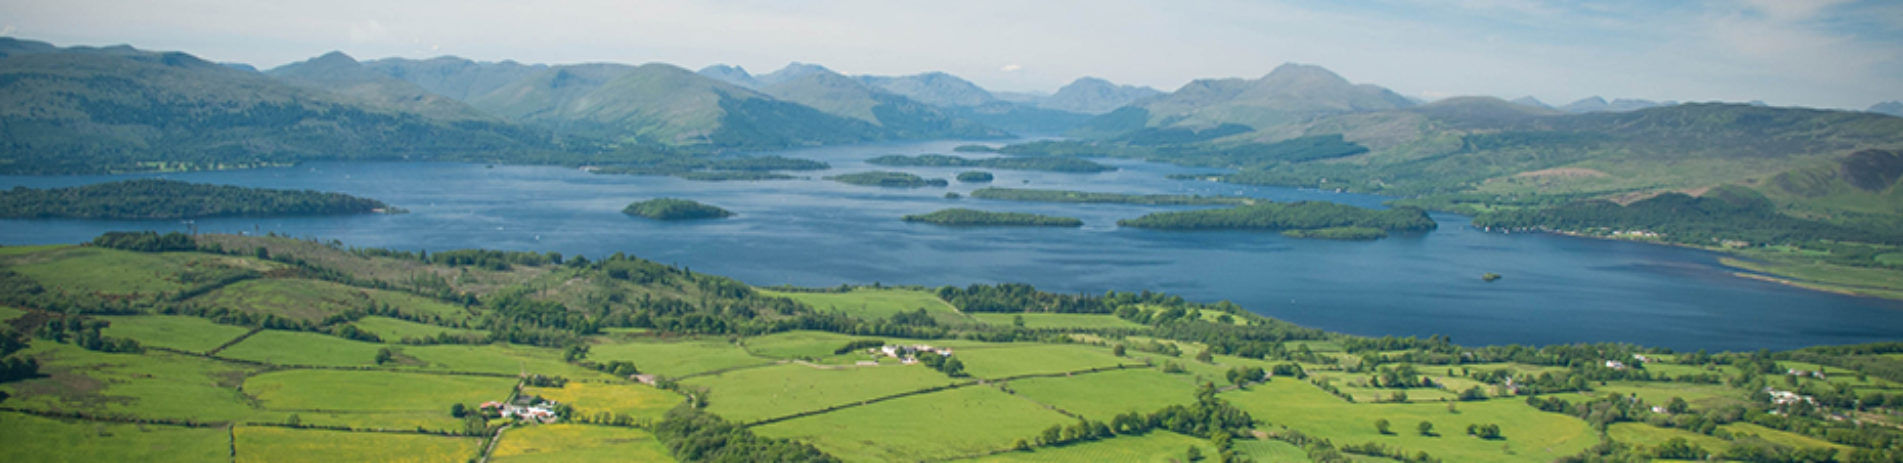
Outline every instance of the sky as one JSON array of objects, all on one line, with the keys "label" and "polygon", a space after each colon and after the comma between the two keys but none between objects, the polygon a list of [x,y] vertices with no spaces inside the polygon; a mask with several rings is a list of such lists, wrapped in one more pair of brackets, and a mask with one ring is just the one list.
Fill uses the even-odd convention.
[{"label": "sky", "polygon": [[361,59],[454,55],[481,61],[669,63],[692,69],[728,63],[762,74],[794,62],[816,63],[847,74],[901,75],[944,70],[994,91],[1050,92],[1085,75],[1170,91],[1198,78],[1259,77],[1285,61],[1324,66],[1357,83],[1371,83],[1426,100],[1465,95],[1532,96],[1556,106],[1589,96],[1685,101],[1763,101],[1774,105],[1862,109],[1880,101],[1903,100],[1903,2],[1891,0],[1614,0],[1600,1],[1484,0],[1243,1],[1239,0],[942,1],[596,0],[565,1],[477,0],[0,0],[0,35],[70,46],[129,44],[142,49],[184,51],[212,60],[269,68],[337,50]]}]

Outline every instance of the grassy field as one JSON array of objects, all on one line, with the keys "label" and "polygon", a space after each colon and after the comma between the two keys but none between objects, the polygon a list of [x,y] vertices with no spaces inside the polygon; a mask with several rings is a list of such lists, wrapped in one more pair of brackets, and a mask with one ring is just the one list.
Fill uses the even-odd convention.
[{"label": "grassy field", "polygon": [[1659,445],[1673,438],[1681,438],[1712,453],[1719,453],[1730,447],[1730,442],[1719,438],[1681,429],[1661,428],[1642,423],[1625,422],[1611,424],[1607,430],[1607,435],[1616,441],[1650,449]]},{"label": "grassy field", "polygon": [[1903,299],[1903,271],[1877,268],[1854,267],[1831,264],[1798,255],[1773,252],[1752,252],[1744,255],[1751,259],[1723,258],[1719,261],[1727,266],[1759,273],[1777,275],[1780,282],[1810,289],[1893,299]]},{"label": "grassy field", "polygon": [[0,306],[0,321],[7,321],[25,314],[29,311],[13,307],[5,306]]},{"label": "grassy field", "polygon": [[1815,448],[1819,447],[1836,449],[1840,452],[1846,452],[1848,448],[1834,443],[1807,436],[1764,427],[1755,424],[1739,422],[1722,425],[1718,428],[1733,434],[1734,439],[1746,436],[1754,436],[1769,442],[1785,446]]},{"label": "grassy field", "polygon": [[1098,463],[1107,462],[1146,462],[1169,463],[1186,461],[1187,449],[1197,447],[1207,461],[1213,461],[1218,451],[1205,440],[1165,431],[1157,431],[1137,436],[1119,436],[1115,438],[1050,448],[1040,448],[1030,452],[1019,451],[1007,452],[990,456],[956,461],[993,463],[1016,462]]},{"label": "grassy field", "polygon": [[799,359],[818,360],[836,356],[833,351],[851,341],[861,339],[879,339],[875,337],[864,337],[813,331],[791,331],[744,339],[743,343],[745,350],[756,356],[780,359]]},{"label": "grassy field", "polygon": [[229,442],[225,430],[216,428],[191,428],[172,426],[104,423],[53,419],[11,412],[0,412],[0,449],[5,449],[6,460],[22,462],[190,462],[223,461],[228,457]]},{"label": "grassy field", "polygon": [[683,402],[684,398],[676,393],[638,384],[592,383],[571,381],[561,388],[543,388],[535,387],[525,388],[524,393],[535,395],[573,406],[577,414],[591,416],[601,412],[626,415],[639,419],[643,418],[658,420],[669,410]]},{"label": "grassy field", "polygon": [[987,324],[1009,326],[1014,325],[1016,317],[1023,317],[1025,328],[1121,328],[1144,329],[1149,327],[1111,315],[1099,314],[1026,313],[1021,314],[1001,313],[972,313],[972,317]]},{"label": "grassy field", "polygon": [[265,330],[219,352],[217,356],[281,365],[338,366],[374,366],[377,351],[385,347],[379,344],[350,340],[317,333]]},{"label": "grassy field", "polygon": [[454,328],[418,323],[399,319],[376,316],[367,316],[351,324],[360,329],[375,334],[386,342],[395,342],[407,338],[422,338],[433,337],[443,333],[460,336],[473,335],[479,336],[486,333],[478,330]]},{"label": "grassy field", "polygon": [[468,461],[478,456],[482,442],[478,438],[409,434],[347,432],[255,426],[240,426],[233,431],[236,462],[264,462],[279,463],[367,461],[398,463],[458,463]]},{"label": "grassy field", "polygon": [[111,323],[102,333],[107,336],[131,338],[144,345],[162,347],[189,352],[203,353],[234,339],[251,330],[243,327],[217,324],[202,318],[182,316],[146,315],[142,316],[104,316],[98,317]]},{"label": "grassy field", "polygon": [[261,314],[272,314],[290,319],[320,322],[329,316],[355,309],[366,309],[375,304],[365,290],[324,281],[296,279],[256,279],[231,284],[193,299],[203,305]]},{"label": "grassy field", "polygon": [[517,381],[513,378],[483,377],[377,371],[287,370],[255,375],[244,382],[245,393],[257,398],[263,408],[286,411],[307,410],[372,412],[426,412],[448,414],[452,404],[461,403],[473,406],[485,401],[506,399]]},{"label": "grassy field", "polygon": [[573,379],[610,379],[610,375],[564,362],[562,352],[556,349],[508,344],[486,344],[482,345],[452,345],[404,346],[392,348],[402,357],[408,357],[400,367],[442,371],[512,374],[528,373],[567,377]]},{"label": "grassy field", "polygon": [[851,316],[872,319],[884,319],[901,312],[911,312],[922,308],[941,322],[953,322],[966,320],[957,309],[930,292],[916,290],[857,288],[849,292],[841,293],[760,291],[767,295],[790,298],[808,305],[821,312],[840,312]]},{"label": "grassy field", "polygon": [[278,264],[248,261],[229,257],[190,253],[141,253],[93,247],[54,247],[0,257],[0,264],[5,264],[7,268],[34,279],[48,291],[72,294],[90,294],[137,297],[150,297],[167,292],[174,292],[193,287],[191,283],[181,281],[180,275],[203,274],[212,269],[229,268],[272,268]]},{"label": "grassy field", "polygon": [[920,365],[886,365],[874,367],[840,367],[836,369],[822,369],[795,364],[745,369],[685,380],[686,384],[709,388],[711,392],[708,410],[734,421],[749,422],[850,403],[873,398],[951,384],[959,381]]},{"label": "grassy field", "polygon": [[503,463],[566,462],[675,462],[666,449],[650,433],[638,429],[562,424],[513,427],[504,433],[503,437],[496,445],[491,461]]},{"label": "grassy field", "polygon": [[1013,381],[1005,386],[1019,395],[1041,403],[1079,414],[1091,419],[1107,422],[1117,414],[1128,412],[1151,413],[1171,404],[1186,404],[1194,402],[1195,386],[1187,375],[1169,375],[1154,369],[1138,368],[1067,377],[1041,378]]},{"label": "grassy field", "polygon": [[[1410,453],[1425,451],[1445,461],[1494,462],[1550,461],[1561,456],[1572,455],[1598,442],[1597,436],[1584,422],[1568,416],[1537,411],[1519,400],[1505,399],[1459,403],[1454,413],[1443,403],[1374,404],[1351,404],[1334,397],[1309,384],[1297,381],[1273,381],[1247,390],[1222,393],[1223,397],[1270,425],[1265,430],[1283,426],[1315,436],[1333,440],[1337,445],[1370,442],[1403,449]],[[1503,429],[1505,440],[1486,440],[1464,435],[1466,425],[1497,424]],[[1432,422],[1437,436],[1422,436],[1414,428],[1421,421]],[[1377,419],[1388,419],[1395,434],[1381,435],[1374,424]]]},{"label": "grassy field", "polygon": [[[1637,382],[1615,381],[1595,388],[1595,395],[1602,395],[1606,393],[1615,393],[1623,395],[1636,395],[1650,404],[1659,405],[1668,404],[1673,397],[1683,398],[1696,410],[1710,410],[1729,405],[1748,405],[1747,396],[1741,391],[1720,385],[1706,385],[1687,383],[1647,382]],[[1577,396],[1564,396],[1571,401]]]},{"label": "grassy field", "polygon": [[1071,419],[990,387],[975,386],[909,397],[756,427],[755,431],[766,436],[802,439],[845,461],[909,461],[958,457],[1009,448],[1018,439],[1030,439],[1038,432],[1054,424],[1071,424]]},{"label": "grassy field", "polygon": [[1292,444],[1275,440],[1249,440],[1234,440],[1233,447],[1239,453],[1245,455],[1259,463],[1299,463],[1311,461],[1305,450]]},{"label": "grassy field", "polygon": [[154,418],[189,419],[208,422],[241,420],[257,413],[233,390],[254,368],[164,352],[148,352],[144,354],[113,354],[90,351],[69,345],[38,340],[19,355],[30,355],[40,360],[43,377],[0,384],[0,389],[11,395],[4,405],[31,410],[83,411],[90,413]]},{"label": "grassy field", "polygon": [[1126,364],[1140,364],[1137,360],[1117,357],[1111,354],[1109,349],[1091,346],[1076,345],[1028,344],[1002,344],[994,347],[955,349],[954,355],[961,358],[967,372],[974,377],[987,378],[1001,378],[1029,374],[1066,372]]},{"label": "grassy field", "polygon": [[743,348],[719,338],[700,338],[674,341],[638,341],[591,345],[590,359],[599,362],[618,360],[632,361],[642,372],[675,377],[740,366],[768,364],[774,361],[748,354]]}]

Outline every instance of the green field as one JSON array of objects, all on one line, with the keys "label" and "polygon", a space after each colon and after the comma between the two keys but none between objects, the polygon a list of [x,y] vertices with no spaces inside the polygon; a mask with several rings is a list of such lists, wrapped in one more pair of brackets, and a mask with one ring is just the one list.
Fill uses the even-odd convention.
[{"label": "green field", "polygon": [[477,330],[446,327],[419,323],[398,319],[376,316],[368,316],[351,323],[360,329],[377,335],[387,343],[397,342],[405,338],[427,338],[436,336],[443,333],[459,336],[483,336],[485,332]]},{"label": "green field", "polygon": [[426,370],[483,373],[515,375],[525,373],[567,377],[573,379],[608,379],[610,375],[565,362],[559,349],[497,343],[480,345],[441,345],[392,347],[399,357],[406,357],[397,365],[402,368],[418,368]]},{"label": "green field", "polygon": [[612,415],[625,415],[638,419],[658,420],[670,409],[682,403],[684,399],[680,394],[644,385],[616,383],[599,383],[571,381],[561,388],[528,387],[523,392],[573,406],[577,415],[592,416],[598,413],[608,413]]},{"label": "green field", "polygon": [[1146,434],[1131,436],[1118,436],[1114,438],[1068,445],[1052,448],[1038,448],[1032,451],[1013,451],[990,456],[958,461],[967,462],[1001,463],[1008,462],[1072,462],[1079,463],[1136,462],[1174,463],[1185,461],[1187,450],[1192,446],[1197,447],[1207,461],[1213,461],[1218,451],[1206,440],[1165,431],[1155,431]]},{"label": "green field", "polygon": [[649,433],[638,429],[564,424],[550,424],[512,428],[503,434],[503,438],[497,443],[490,461],[501,463],[566,462],[670,462],[675,461],[661,444]]},{"label": "green field", "polygon": [[7,321],[25,314],[29,311],[13,307],[5,306],[0,306],[0,322]]},{"label": "green field", "polygon": [[1847,447],[1815,438],[1785,431],[1767,428],[1755,424],[1738,422],[1723,425],[1718,428],[1732,434],[1734,439],[1746,436],[1754,436],[1775,444],[1794,447],[1815,448],[1821,447],[1835,449],[1841,452],[1847,451]]},{"label": "green field", "polygon": [[144,345],[161,347],[190,352],[202,353],[213,349],[250,331],[248,328],[218,324],[202,318],[181,316],[147,315],[143,316],[107,316],[99,317],[112,324],[101,333],[107,336],[131,338]]},{"label": "green field", "polygon": [[317,333],[265,330],[219,352],[217,356],[279,365],[332,366],[374,366],[377,351],[385,347],[379,344],[350,340]]},{"label": "green field", "polygon": [[988,324],[1012,327],[1018,317],[1022,317],[1025,328],[1084,328],[1088,329],[1103,328],[1118,328],[1145,329],[1147,326],[1125,320],[1112,315],[1096,314],[1031,313],[973,313],[971,317]]},{"label": "green field", "polygon": [[712,391],[708,410],[731,420],[749,422],[841,405],[874,398],[952,384],[959,381],[921,365],[885,365],[870,367],[843,366],[823,369],[802,365],[788,364],[769,367],[744,369],[686,380],[686,384],[708,388]]},{"label": "green field", "polygon": [[515,378],[482,377],[377,371],[301,370],[287,370],[256,375],[246,380],[244,389],[247,394],[256,398],[262,408],[284,411],[307,410],[365,412],[423,412],[447,414],[452,404],[476,405],[483,402],[507,399],[516,382]]},{"label": "green field", "polygon": [[1730,442],[1719,438],[1681,429],[1657,427],[1642,423],[1623,422],[1610,425],[1607,430],[1607,435],[1616,441],[1650,449],[1675,438],[1681,438],[1714,454],[1719,453],[1730,446]]},{"label": "green field", "polygon": [[756,357],[749,354],[742,348],[718,338],[700,338],[675,341],[643,341],[596,344],[592,346],[589,358],[598,362],[617,360],[631,361],[644,373],[675,377],[735,367],[770,364],[775,360]]},{"label": "green field", "polygon": [[791,298],[823,312],[839,312],[856,317],[875,319],[889,318],[893,314],[924,309],[941,322],[954,322],[966,320],[958,310],[932,293],[924,291],[899,289],[877,289],[860,287],[844,293],[822,292],[783,292],[767,290],[759,290],[765,295]]},{"label": "green field", "polygon": [[[1411,454],[1422,450],[1445,461],[1478,462],[1550,461],[1559,457],[1574,454],[1598,442],[1596,434],[1582,421],[1565,415],[1542,412],[1514,398],[1459,403],[1455,413],[1442,403],[1377,404],[1347,403],[1307,383],[1277,380],[1241,391],[1226,392],[1220,395],[1272,427],[1285,426],[1313,436],[1331,439],[1338,445],[1371,442],[1402,449]],[[1504,440],[1485,440],[1463,435],[1468,424],[1498,424],[1504,431]],[[1379,435],[1374,424],[1378,419],[1386,419],[1393,423],[1394,435]],[[1432,422],[1438,436],[1423,436],[1414,431],[1420,421]]]},{"label": "green field", "polygon": [[1072,419],[989,387],[976,386],[908,397],[755,427],[755,432],[766,436],[802,439],[845,461],[908,461],[949,458],[985,453],[1010,447],[1019,439],[1029,439],[1052,424],[1072,424]]},{"label": "green field", "polygon": [[0,412],[0,449],[4,449],[7,460],[23,462],[193,462],[222,461],[228,458],[229,444],[225,430],[218,428],[190,428],[174,426],[122,424],[52,419],[11,412]]},{"label": "green field", "polygon": [[1068,377],[1040,378],[1012,381],[1005,386],[1020,396],[1100,421],[1110,421],[1115,415],[1127,412],[1152,413],[1168,405],[1193,403],[1196,387],[1187,376],[1165,374],[1155,369],[1135,368]]},{"label": "green field", "polygon": [[1059,373],[1115,366],[1121,364],[1141,364],[1136,360],[1116,357],[1106,348],[1078,345],[1020,344],[1002,344],[977,348],[954,349],[954,355],[961,358],[967,372],[974,377],[995,379],[1030,374]]},{"label": "green field", "polygon": [[459,463],[468,461],[478,456],[482,441],[476,438],[413,434],[347,432],[256,426],[239,426],[233,432],[236,462],[280,463],[368,461],[399,463]]},{"label": "green field", "polygon": [[234,283],[194,299],[207,306],[261,314],[271,314],[296,320],[319,322],[332,315],[340,314],[348,310],[366,309],[375,304],[365,290],[324,281],[295,279],[258,279]]},{"label": "green field", "polygon": [[5,406],[34,410],[84,411],[89,413],[153,418],[186,419],[209,422],[246,419],[257,413],[234,390],[254,368],[195,357],[159,352],[140,354],[112,354],[84,350],[70,345],[42,341],[34,343],[22,353],[39,359],[44,377],[0,384],[0,389],[11,395],[5,402]]},{"label": "green field", "polygon": [[48,291],[72,294],[91,294],[148,298],[191,288],[194,284],[181,281],[183,275],[200,275],[227,268],[246,268],[269,269],[280,265],[228,257],[191,253],[142,253],[94,247],[58,247],[0,257],[0,263],[36,281]]},{"label": "green field", "polygon": [[744,339],[743,344],[746,350],[755,356],[779,359],[795,359],[818,360],[834,357],[835,350],[854,340],[880,338],[867,336],[852,336],[833,333],[810,331],[791,331]]},{"label": "green field", "polygon": [[1716,409],[1728,405],[1748,405],[1747,395],[1737,390],[1720,385],[1708,385],[1685,383],[1616,381],[1595,388],[1595,396],[1610,393],[1625,395],[1636,395],[1650,404],[1659,405],[1668,404],[1673,397],[1684,398],[1697,411]]}]

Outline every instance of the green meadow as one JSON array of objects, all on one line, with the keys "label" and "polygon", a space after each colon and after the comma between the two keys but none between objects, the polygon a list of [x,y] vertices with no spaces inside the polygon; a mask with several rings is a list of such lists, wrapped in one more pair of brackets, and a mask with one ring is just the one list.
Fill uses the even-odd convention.
[{"label": "green meadow", "polygon": [[218,347],[250,331],[250,328],[218,324],[206,319],[194,317],[157,315],[140,315],[136,316],[104,316],[100,318],[112,324],[101,333],[107,336],[131,338],[144,345],[161,347],[189,352],[202,353]]},{"label": "green meadow", "polygon": [[1169,405],[1193,403],[1196,386],[1188,375],[1173,375],[1149,368],[1133,368],[1065,377],[1034,378],[1009,382],[1004,386],[1016,394],[1043,404],[1072,412],[1094,420],[1108,421],[1118,414],[1129,412],[1150,413]]},{"label": "green meadow", "polygon": [[602,413],[613,415],[625,415],[638,419],[659,420],[668,410],[683,403],[683,396],[675,392],[637,384],[570,381],[561,388],[531,387],[524,388],[523,393],[537,396],[573,406],[578,414],[591,416]]},{"label": "green meadow", "polygon": [[1112,315],[1102,314],[1031,313],[1014,314],[1006,313],[973,313],[971,317],[988,324],[1012,327],[1021,316],[1025,328],[1074,328],[1091,329],[1112,328],[1147,329],[1147,326],[1125,320]]},{"label": "green meadow", "polygon": [[11,412],[0,412],[0,449],[4,449],[7,460],[23,462],[189,462],[223,461],[229,456],[229,440],[223,428],[190,428],[178,426],[125,424],[56,419]]},{"label": "green meadow", "polygon": [[582,462],[675,462],[666,449],[648,432],[637,429],[566,424],[553,424],[517,428],[506,431],[496,445],[490,461],[501,463]]},{"label": "green meadow", "polygon": [[689,385],[707,388],[712,393],[707,410],[738,422],[749,422],[853,403],[865,400],[962,382],[920,365],[904,365],[890,364],[866,367],[848,366],[821,368],[795,364],[736,370],[714,375],[697,377],[684,381]]},{"label": "green meadow", "polygon": [[871,319],[882,319],[901,312],[911,312],[922,309],[941,322],[955,322],[965,319],[962,313],[930,292],[905,289],[880,289],[859,287],[847,292],[805,292],[760,290],[763,294],[790,298],[813,307],[819,311],[839,312],[856,317]]},{"label": "green meadow", "polygon": [[770,364],[776,360],[753,356],[744,349],[723,339],[710,337],[663,341],[639,340],[635,341],[599,343],[590,346],[589,358],[599,362],[618,360],[631,361],[640,367],[644,373],[676,377],[738,367]]},{"label": "green meadow", "polygon": [[764,436],[802,439],[845,461],[910,461],[968,456],[1010,448],[1017,439],[1025,439],[1054,424],[1071,424],[1074,420],[990,387],[975,386],[912,396],[759,426],[753,429]]},{"label": "green meadow", "polygon": [[241,463],[366,462],[370,461],[400,463],[458,463],[468,461],[478,456],[482,440],[475,438],[417,434],[370,433],[285,428],[265,426],[238,426],[232,433],[234,440],[230,448],[235,451],[235,461]]},{"label": "green meadow", "polygon": [[[1490,462],[1547,461],[1574,454],[1598,442],[1598,436],[1583,421],[1564,415],[1542,412],[1515,398],[1457,403],[1454,412],[1444,403],[1348,403],[1304,382],[1279,379],[1242,390],[1221,393],[1222,397],[1267,423],[1268,430],[1284,427],[1318,437],[1331,439],[1338,445],[1372,442],[1405,450],[1409,455],[1423,450],[1444,461]],[[1465,435],[1466,425],[1498,424],[1504,431],[1504,440],[1487,440]],[[1421,436],[1415,428],[1420,421],[1432,422],[1436,435]],[[1375,422],[1383,419],[1391,421],[1394,433],[1379,434]]]},{"label": "green meadow", "polygon": [[994,345],[974,348],[959,348],[953,353],[964,362],[966,372],[975,377],[995,379],[1031,374],[1044,374],[1069,372],[1122,365],[1141,365],[1138,360],[1115,357],[1107,348],[1079,345],[1063,345],[1018,343]]},{"label": "green meadow", "polygon": [[1150,463],[1179,463],[1187,460],[1186,454],[1190,447],[1195,447],[1207,459],[1213,459],[1218,451],[1206,440],[1166,431],[1154,431],[1146,434],[1073,444],[1051,448],[1040,448],[1033,451],[1015,451],[958,461],[980,463],[1050,462],[1061,463],[1145,462]]},{"label": "green meadow", "polygon": [[246,380],[244,386],[245,393],[256,398],[262,408],[283,411],[309,410],[373,412],[408,411],[439,412],[446,415],[453,404],[475,405],[487,401],[507,399],[516,382],[514,378],[466,376],[442,374],[376,371],[314,370],[287,370],[256,375]]}]

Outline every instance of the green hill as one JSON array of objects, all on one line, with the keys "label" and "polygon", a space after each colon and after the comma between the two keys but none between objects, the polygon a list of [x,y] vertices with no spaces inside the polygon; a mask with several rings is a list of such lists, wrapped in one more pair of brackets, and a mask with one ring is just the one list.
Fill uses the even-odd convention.
[{"label": "green hill", "polygon": [[56,48],[46,44],[12,40],[0,64],[0,112],[0,172],[34,174],[228,168],[323,159],[470,159],[519,155],[548,149],[544,135],[497,121],[444,119],[428,111],[369,104],[323,91],[287,84],[266,76],[206,61],[185,53],[143,51],[124,46]]},{"label": "green hill", "polygon": [[494,62],[479,62],[452,56],[445,56],[423,60],[388,58],[362,62],[364,67],[373,71],[414,84],[429,92],[463,101],[482,95],[547,68],[545,65],[527,65],[512,61]]},{"label": "green hill", "polygon": [[330,92],[369,105],[393,110],[413,112],[447,120],[479,120],[492,121],[496,119],[457,100],[430,92],[415,84],[394,78],[370,69],[342,52],[332,52],[310,60],[289,64],[269,70],[265,74],[289,83]]},{"label": "green hill", "polygon": [[1413,106],[1413,102],[1387,89],[1371,85],[1356,85],[1321,67],[1291,63],[1282,65],[1263,77],[1252,80],[1236,78],[1196,80],[1169,94],[1141,100],[1093,119],[1079,129],[1078,134],[1104,136],[1149,127],[1200,127],[1224,124],[1238,124],[1260,129],[1305,121],[1315,117],[1336,114],[1388,110]]},{"label": "green hill", "polygon": [[776,98],[812,107],[828,114],[861,120],[886,130],[892,138],[995,138],[1009,135],[1003,131],[949,115],[935,107],[909,98],[875,89],[861,82],[818,66],[795,64],[779,71],[759,77],[762,91]]}]

